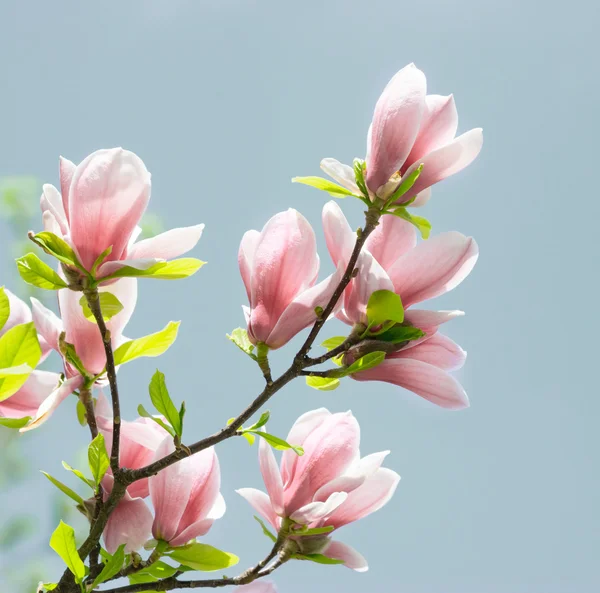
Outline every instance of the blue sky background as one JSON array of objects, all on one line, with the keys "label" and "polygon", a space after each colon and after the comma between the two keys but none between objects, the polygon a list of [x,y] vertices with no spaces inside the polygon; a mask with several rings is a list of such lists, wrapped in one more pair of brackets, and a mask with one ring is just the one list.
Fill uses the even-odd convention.
[{"label": "blue sky background", "polygon": [[[126,417],[133,419],[138,402],[148,403],[147,384],[156,365],[165,373],[173,398],[188,402],[187,439],[213,432],[257,394],[263,380],[252,364],[225,339],[225,333],[244,322],[240,306],[246,298],[235,261],[239,240],[247,228],[260,228],[270,216],[291,206],[300,210],[316,226],[324,275],[331,270],[320,227],[323,194],[290,183],[291,176],[317,174],[320,159],[330,155],[346,162],[364,153],[366,131],[376,99],[391,75],[411,60],[427,73],[430,92],[456,95],[462,132],[481,125],[485,135],[484,152],[470,169],[436,187],[425,213],[437,232],[455,229],[476,237],[482,254],[474,272],[460,287],[431,306],[464,309],[468,314],[445,328],[470,354],[461,378],[473,402],[469,411],[448,414],[393,386],[347,382],[336,392],[318,393],[297,382],[273,399],[271,431],[282,436],[301,412],[325,405],[334,412],[351,408],[361,423],[363,453],[392,449],[387,464],[403,476],[396,497],[384,510],[338,534],[368,557],[372,569],[362,576],[343,568],[291,563],[275,574],[281,593],[377,592],[430,593],[588,593],[600,586],[596,563],[600,539],[598,458],[597,233],[598,80],[597,3],[580,0],[564,3],[529,0],[392,2],[197,0],[102,2],[4,0],[0,6],[0,55],[3,89],[0,98],[0,175],[33,175],[43,182],[57,183],[59,154],[78,162],[95,149],[120,145],[140,154],[154,177],[151,207],[168,228],[204,222],[207,230],[194,254],[210,263],[193,278],[179,283],[143,282],[128,336],[154,332],[171,320],[184,320],[176,346],[160,359],[130,364],[119,373]],[[259,560],[269,548],[248,507],[233,489],[261,485],[255,450],[236,440],[219,446],[228,511],[205,540],[241,555],[241,569]],[[75,460],[88,435],[75,421],[75,402],[67,402],[45,427],[21,439],[30,466],[68,479],[59,460]],[[47,569],[47,580],[56,578],[61,566],[42,551],[56,520],[47,508],[52,486],[36,472],[26,484],[0,495],[0,523],[18,513],[30,510],[40,521],[40,538],[15,550],[18,560],[34,555]],[[0,282],[12,288],[16,283],[6,227],[0,220]],[[354,227],[361,223],[360,203],[343,203]],[[284,368],[294,345],[275,356],[275,368]],[[342,327],[333,322],[325,335],[336,335]],[[5,582],[2,591],[21,590]]]}]

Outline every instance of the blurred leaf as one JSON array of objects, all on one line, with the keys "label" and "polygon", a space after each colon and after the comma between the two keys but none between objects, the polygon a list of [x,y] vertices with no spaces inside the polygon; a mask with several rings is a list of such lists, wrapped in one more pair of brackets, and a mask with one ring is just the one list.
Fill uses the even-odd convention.
[{"label": "blurred leaf", "polygon": [[8,320],[10,315],[10,303],[8,297],[5,293],[4,287],[0,287],[0,329],[1,331]]},{"label": "blurred leaf", "polygon": [[161,218],[157,214],[150,212],[146,212],[144,215],[140,224],[142,230],[140,235],[140,239],[144,239],[153,237],[163,232],[164,230],[164,226]]},{"label": "blurred leaf", "polygon": [[25,515],[18,515],[13,517],[5,523],[4,523],[0,529],[0,549],[6,549],[15,546],[21,541],[33,533],[34,533],[35,521],[32,517]]}]

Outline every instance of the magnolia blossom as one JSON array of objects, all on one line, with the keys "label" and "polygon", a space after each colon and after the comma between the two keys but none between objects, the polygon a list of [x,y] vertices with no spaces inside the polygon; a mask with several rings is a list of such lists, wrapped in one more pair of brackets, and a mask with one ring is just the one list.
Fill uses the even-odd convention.
[{"label": "magnolia blossom", "polygon": [[118,148],[97,150],[77,165],[64,158],[60,157],[60,192],[50,184],[44,185],[41,200],[44,229],[64,238],[72,247],[85,269],[90,270],[99,256],[108,248],[113,247],[111,252],[97,271],[97,278],[105,277],[125,265],[140,269],[145,269],[156,263],[178,257],[193,248],[200,238],[204,225],[173,229],[149,239],[135,243],[140,231],[138,225],[150,198],[150,175],[141,159],[132,152]]},{"label": "magnolia blossom", "polygon": [[319,268],[315,234],[307,220],[293,208],[272,217],[260,232],[252,230],[245,233],[240,244],[238,259],[241,274],[251,308],[245,308],[249,338],[255,344],[261,342],[273,349],[280,348],[298,333],[316,321],[315,307],[325,308],[341,279],[344,270],[339,267],[336,273],[316,285]]},{"label": "magnolia blossom", "polygon": [[260,580],[259,582],[258,580],[246,585],[244,585],[233,590],[233,593],[277,593],[277,589],[275,587],[273,583],[268,582]]},{"label": "magnolia blossom", "polygon": [[[213,447],[211,447],[184,459],[168,467],[149,479],[149,490],[155,514],[152,530],[153,536],[157,539],[167,541],[171,547],[181,546],[197,537],[207,533],[215,520],[220,518],[224,515],[226,508],[225,502],[220,492],[221,477],[218,459]],[[175,450],[172,437],[168,437],[162,443],[155,454],[157,460],[167,456]]]},{"label": "magnolia blossom", "polygon": [[[440,325],[463,313],[459,311],[434,311],[411,309],[413,305],[448,292],[462,282],[472,270],[478,257],[478,247],[474,240],[456,232],[444,233],[418,244],[415,228],[409,223],[392,215],[384,215],[377,228],[368,238],[357,264],[360,273],[350,283],[343,296],[343,308],[337,316],[348,325],[367,324],[366,309],[370,295],[377,290],[390,290],[400,295],[405,310],[405,321],[425,332],[425,336],[419,340],[407,343],[401,352],[387,355],[386,360],[378,367],[353,375],[356,380],[380,380],[400,385],[443,407],[457,409],[468,406],[468,399],[462,387],[447,371],[459,369],[465,361],[466,353],[446,337],[427,344]],[[345,265],[349,258],[355,241],[355,236],[339,207],[333,200],[324,206],[323,222],[327,245],[334,263]]]},{"label": "magnolia blossom", "polygon": [[[476,158],[482,147],[483,137],[481,128],[473,129],[456,138],[458,116],[453,96],[426,95],[426,75],[413,64],[409,64],[398,72],[390,81],[377,102],[367,140],[366,171],[366,184],[371,196],[386,199],[397,189],[402,178],[409,175],[423,163],[423,170],[411,190],[399,199],[402,203],[416,196],[413,206],[423,205],[429,198],[432,185],[462,170]],[[323,170],[342,185],[355,193],[359,193],[352,167],[339,163],[336,159],[327,158],[320,163]]]},{"label": "magnolia blossom", "polygon": [[[61,333],[65,333],[64,340],[73,345],[86,370],[93,376],[103,372],[106,362],[106,357],[103,342],[97,325],[94,320],[88,320],[84,315],[80,301],[82,293],[66,289],[58,290],[58,299],[61,319],[36,299],[32,297],[33,317],[37,328],[50,347],[61,355],[59,341]],[[124,307],[105,324],[111,333],[113,350],[126,340],[122,332],[132,315],[137,299],[137,280],[133,278],[123,278],[106,287],[99,287],[100,292],[109,292],[115,295]],[[42,402],[31,424],[21,430],[30,430],[39,426],[45,422],[64,399],[84,384],[84,377],[68,361],[64,360],[65,375],[68,379]]]},{"label": "magnolia blossom", "polygon": [[[304,447],[304,456],[299,456],[291,450],[284,451],[279,468],[271,447],[262,440],[259,449],[260,468],[268,494],[247,487],[238,491],[278,532],[284,519],[290,519],[295,525],[311,528],[331,526],[336,530],[347,524],[358,520],[382,508],[392,497],[400,478],[397,473],[381,466],[389,451],[377,453],[361,458],[359,450],[360,432],[358,423],[351,412],[333,414],[323,408],[303,414],[293,426],[287,438],[288,442]],[[300,554],[321,553],[329,557],[342,560],[347,567],[364,572],[368,567],[366,560],[350,546],[331,539],[329,535],[305,536],[294,535]]]}]

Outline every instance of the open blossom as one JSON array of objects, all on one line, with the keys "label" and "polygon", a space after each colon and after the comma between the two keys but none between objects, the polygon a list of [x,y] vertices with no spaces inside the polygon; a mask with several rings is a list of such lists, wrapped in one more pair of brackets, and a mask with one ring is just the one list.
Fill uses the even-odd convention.
[{"label": "open blossom", "polygon": [[[171,547],[180,546],[208,532],[214,521],[224,515],[226,508],[225,502],[220,492],[221,475],[218,459],[213,446],[168,467],[149,479],[150,494],[155,513],[152,529],[153,536],[157,539],[167,541]],[[157,450],[155,458],[160,459],[170,454],[175,450],[172,438],[166,438]]]},{"label": "open blossom", "polygon": [[41,203],[45,230],[61,236],[71,245],[85,269],[90,270],[100,254],[112,246],[112,250],[98,270],[97,277],[101,278],[108,275],[124,265],[140,269],[145,269],[158,262],[176,258],[193,248],[200,238],[204,225],[173,229],[152,238],[135,243],[140,231],[138,225],[150,198],[150,175],[141,159],[132,152],[118,148],[97,150],[77,165],[61,157],[60,162],[60,192],[50,184],[44,185]]},{"label": "open blossom", "polygon": [[[468,406],[468,399],[462,387],[447,371],[459,369],[464,362],[466,353],[446,337],[428,343],[440,325],[457,316],[462,315],[462,311],[431,311],[411,308],[413,305],[446,293],[462,282],[472,270],[478,257],[478,247],[473,239],[456,232],[444,233],[418,244],[415,229],[410,223],[391,215],[384,215],[377,228],[368,238],[357,264],[360,273],[350,283],[343,296],[343,308],[337,316],[348,325],[367,324],[366,309],[369,298],[376,290],[390,290],[399,295],[405,308],[405,321],[425,332],[425,336],[419,340],[407,343],[402,351],[387,355],[386,360],[378,367],[353,375],[356,380],[380,380],[400,385],[443,407],[457,409]],[[323,209],[323,222],[328,249],[335,264],[347,262],[356,238],[338,205],[330,201]]]},{"label": "open blossom", "polygon": [[[375,453],[361,459],[359,450],[360,432],[358,423],[351,412],[333,414],[323,408],[303,414],[291,429],[286,441],[304,447],[304,456],[299,456],[290,450],[284,451],[279,468],[271,447],[261,440],[259,450],[260,468],[268,494],[248,487],[237,491],[279,532],[283,519],[289,519],[297,525],[314,528],[331,526],[336,530],[347,524],[358,520],[382,508],[392,497],[400,478],[397,473],[381,466],[388,452]],[[351,547],[324,535],[303,537],[293,535],[301,553],[321,553],[329,557],[342,560],[347,567],[364,572],[368,567],[365,559]]]},{"label": "open blossom", "polygon": [[[60,353],[59,339],[62,331],[66,342],[74,345],[76,353],[89,373],[95,375],[103,372],[106,362],[106,357],[100,332],[95,321],[86,319],[80,301],[83,293],[61,288],[58,292],[58,299],[61,318],[57,316],[36,299],[32,298],[34,320],[39,332],[52,349]],[[123,331],[133,312],[137,299],[137,280],[133,278],[123,278],[106,287],[99,287],[100,292],[110,292],[115,295],[123,306],[122,310],[105,323],[111,334],[113,350],[126,340],[123,336]],[[64,360],[66,380],[61,387],[48,396],[40,406],[32,422],[26,429],[29,430],[37,427],[46,421],[63,400],[84,384],[84,378],[68,361]]]},{"label": "open blossom", "polygon": [[250,308],[246,310],[249,338],[254,343],[262,342],[273,349],[283,346],[298,333],[316,321],[316,306],[325,308],[340,280],[343,272],[341,268],[334,274],[316,285],[319,268],[319,259],[316,249],[316,240],[313,229],[305,218],[293,208],[272,217],[260,232],[253,230],[246,232],[241,241],[238,258],[241,275],[247,292]]},{"label": "open blossom", "polygon": [[[366,171],[366,185],[372,197],[388,198],[397,188],[402,178],[412,173],[422,163],[423,170],[410,192],[402,196],[400,201],[405,202],[416,196],[413,206],[423,205],[429,198],[432,185],[462,170],[476,158],[482,147],[483,137],[481,128],[473,129],[456,138],[458,116],[453,96],[426,95],[426,75],[413,64],[409,64],[398,72],[390,81],[377,102],[367,140]],[[359,193],[352,168],[328,157],[322,161],[321,166],[323,170],[341,184],[355,193]]]}]

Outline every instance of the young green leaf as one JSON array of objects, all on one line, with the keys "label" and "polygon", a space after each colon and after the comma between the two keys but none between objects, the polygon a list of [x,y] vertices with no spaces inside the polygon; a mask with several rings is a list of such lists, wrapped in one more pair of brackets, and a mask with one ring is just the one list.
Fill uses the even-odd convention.
[{"label": "young green leaf", "polygon": [[388,321],[394,321],[400,324],[404,319],[404,310],[400,296],[391,291],[385,290],[379,290],[372,293],[369,298],[366,311],[370,326],[378,326]]},{"label": "young green leaf", "polygon": [[89,273],[95,278],[96,276],[97,270],[112,251],[112,244],[100,254],[95,261]]},{"label": "young green leaf", "polygon": [[10,303],[8,297],[5,292],[4,287],[0,287],[0,329],[1,331],[8,320],[10,315]]},{"label": "young green leaf", "polygon": [[85,567],[78,554],[75,542],[74,532],[73,528],[61,521],[59,525],[53,533],[50,540],[50,547],[58,554],[75,577],[76,582],[80,583],[85,576]]},{"label": "young green leaf", "polygon": [[85,368],[83,363],[77,354],[74,345],[69,343],[65,341],[60,341],[60,345],[61,351],[68,362],[84,377],[91,377],[90,373]]},{"label": "young green leaf", "polygon": [[356,196],[353,192],[327,179],[315,176],[309,176],[305,177],[296,177],[292,178],[292,183],[299,183],[307,185],[323,191],[325,191],[334,197],[339,198],[344,198],[347,196]]},{"label": "young green leaf", "polygon": [[104,280],[123,277],[143,277],[155,279],[173,280],[186,278],[196,273],[206,262],[193,258],[181,258],[166,262],[160,262],[155,264],[149,268],[143,270],[127,266],[120,268],[108,276],[105,277]]},{"label": "young green leaf", "polygon": [[0,426],[2,426],[13,429],[19,429],[27,425],[32,417],[28,416],[26,417],[16,419],[12,418],[6,418],[0,417]]},{"label": "young green leaf", "polygon": [[52,483],[60,490],[70,498],[79,504],[84,504],[84,499],[70,488],[46,472],[42,471],[41,473]]},{"label": "young green leaf", "polygon": [[258,421],[254,424],[249,427],[248,426],[248,430],[257,430],[265,425],[266,425],[270,418],[270,411],[266,410],[268,411],[263,412]]},{"label": "young green leaf", "polygon": [[235,555],[218,549],[206,544],[196,543],[192,543],[172,550],[168,555],[171,558],[190,568],[201,571],[211,571],[222,570],[235,565],[239,562],[239,558]]},{"label": "young green leaf", "polygon": [[153,334],[126,342],[117,348],[114,355],[116,365],[123,364],[140,357],[156,357],[164,353],[173,344],[176,339],[180,322],[169,322],[167,326],[162,330]]},{"label": "young green leaf", "polygon": [[236,328],[230,334],[226,334],[226,337],[231,341],[241,350],[249,356],[254,360],[257,361],[257,356],[253,352],[255,347],[250,341],[248,337],[247,330],[240,328]]},{"label": "young green leaf", "polygon": [[386,355],[385,352],[380,351],[376,351],[367,354],[356,361],[346,368],[341,369],[340,372],[343,372],[345,376],[372,368],[376,367],[384,361]]},{"label": "young green leaf", "polygon": [[322,554],[307,554],[303,555],[299,554],[295,554],[291,557],[295,559],[302,560],[311,561],[316,563],[323,564],[331,565],[344,564],[344,561],[336,559],[330,558]]},{"label": "young green leaf", "polygon": [[21,278],[27,283],[42,289],[49,290],[56,290],[68,287],[66,282],[50,267],[46,264],[36,255],[32,253],[29,253],[16,259],[17,267]]},{"label": "young green leaf", "polygon": [[365,161],[361,159],[355,158],[353,162],[353,167],[356,183],[364,197],[370,201],[369,194],[364,177],[366,169],[366,165]]},{"label": "young green leaf", "polygon": [[277,540],[277,537],[267,528],[265,524],[258,516],[254,516],[255,520],[259,523],[265,536],[266,536],[274,542]]},{"label": "young green leaf", "polygon": [[313,536],[326,534],[331,532],[334,530],[334,526],[327,526],[325,527],[309,529],[304,529],[292,531],[294,535],[309,536]]},{"label": "young green leaf", "polygon": [[411,189],[423,170],[423,164],[420,164],[412,173],[402,179],[400,184],[387,203],[392,204],[396,202],[399,198],[407,193]]},{"label": "young green leaf", "polygon": [[81,267],[81,266],[72,248],[61,238],[50,232],[45,231],[39,233],[32,237],[32,240],[46,252],[65,264],[73,266]]},{"label": "young green leaf", "polygon": [[137,410],[139,415],[142,417],[148,418],[152,420],[166,431],[175,438],[176,434],[173,428],[167,424],[160,418],[155,417],[146,410],[142,404],[139,404]]},{"label": "young green leaf", "polygon": [[[116,296],[109,292],[99,292],[99,302],[104,321],[108,321],[113,317],[123,310],[123,306]],[[88,321],[95,323],[96,321],[85,296],[82,296],[79,302],[83,310],[83,314]]]},{"label": "young green leaf", "polygon": [[397,343],[413,341],[424,336],[425,332],[418,328],[410,326],[396,325],[377,335],[376,340],[392,343]]},{"label": "young green leaf", "polygon": [[280,438],[265,432],[258,430],[245,429],[243,433],[249,433],[254,434],[262,438],[272,447],[277,450],[285,450],[292,449],[296,454],[300,456],[304,454],[304,450],[302,447],[289,444],[284,440]]},{"label": "young green leaf", "polygon": [[83,482],[93,490],[95,489],[95,484],[93,480],[87,478],[81,471],[76,469],[72,467],[64,461],[62,461],[62,466],[67,470],[71,472]]},{"label": "young green leaf", "polygon": [[14,367],[26,368],[19,365],[27,365],[30,370],[22,374],[6,373],[0,380],[0,401],[7,399],[19,390],[39,361],[41,356],[41,351],[34,322],[13,326],[0,337],[0,368],[5,370]]},{"label": "young green leaf", "polygon": [[156,410],[166,418],[171,425],[178,436],[182,436],[183,427],[182,424],[182,419],[173,402],[169,394],[166,384],[164,374],[157,370],[151,380],[149,387],[150,398]]},{"label": "young green leaf", "polygon": [[174,575],[178,570],[178,569],[166,563],[161,561],[157,561],[141,570],[136,574],[142,574],[150,576],[157,580],[159,579],[168,578]]},{"label": "young green leaf", "polygon": [[51,591],[55,590],[58,586],[58,583],[43,583],[42,582],[41,587],[47,591]]},{"label": "young green leaf", "polygon": [[339,346],[345,342],[347,338],[343,336],[335,336],[330,338],[329,338],[320,345],[324,347],[328,350],[331,350]]},{"label": "young green leaf", "polygon": [[407,221],[414,225],[419,231],[423,239],[428,239],[431,231],[431,223],[426,219],[422,217],[410,214],[405,207],[399,207],[392,211],[386,211],[387,214],[391,214]]},{"label": "young green leaf", "polygon": [[91,442],[88,448],[88,458],[89,464],[96,486],[99,485],[107,470],[110,464],[110,462],[106,448],[104,437],[100,432]]},{"label": "young green leaf", "polygon": [[119,573],[123,566],[125,558],[125,544],[121,544],[109,560],[105,563],[103,568],[99,575],[94,580],[90,590],[94,589],[99,585]]},{"label": "young green leaf", "polygon": [[340,384],[339,378],[330,377],[308,376],[306,378],[306,383],[308,386],[321,391],[329,391],[334,390],[338,388]]},{"label": "young green leaf", "polygon": [[82,400],[78,400],[77,402],[76,409],[77,419],[81,426],[85,426],[87,422],[86,417],[86,412],[85,407],[81,401]]}]

